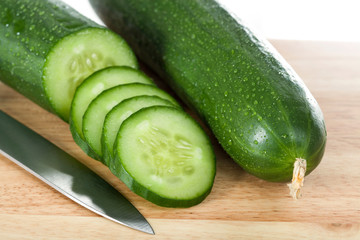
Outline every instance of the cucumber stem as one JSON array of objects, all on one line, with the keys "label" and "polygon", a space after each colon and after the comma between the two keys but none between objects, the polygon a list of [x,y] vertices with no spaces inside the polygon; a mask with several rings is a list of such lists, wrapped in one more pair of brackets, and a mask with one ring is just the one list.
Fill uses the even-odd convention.
[{"label": "cucumber stem", "polygon": [[288,186],[290,190],[290,195],[295,199],[297,199],[301,197],[301,188],[303,185],[305,175],[306,171],[306,167],[307,163],[305,159],[300,158],[296,158],[296,160],[294,163],[293,175],[292,182],[291,184],[288,184]]}]

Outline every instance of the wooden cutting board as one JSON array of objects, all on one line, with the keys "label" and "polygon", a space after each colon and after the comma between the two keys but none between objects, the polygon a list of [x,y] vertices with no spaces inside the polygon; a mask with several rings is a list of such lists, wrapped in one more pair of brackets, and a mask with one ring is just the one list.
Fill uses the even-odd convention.
[{"label": "wooden cutting board", "polygon": [[246,173],[216,144],[217,162],[217,174],[213,190],[207,199],[199,205],[186,209],[170,209],[157,206],[134,194],[103,165],[85,155],[73,141],[67,124],[44,110],[0,82],[0,109],[17,119],[87,165],[112,184],[130,200],[148,220],[157,234],[151,235],[127,228],[97,215],[68,199],[4,157],[0,155],[0,239],[360,239],[360,74],[360,43],[338,43],[291,41],[271,41],[303,79],[321,106],[326,120],[328,135],[328,142],[324,158],[319,167],[306,178],[302,200],[293,200],[288,194],[288,189],[285,183],[270,183],[256,178]]}]

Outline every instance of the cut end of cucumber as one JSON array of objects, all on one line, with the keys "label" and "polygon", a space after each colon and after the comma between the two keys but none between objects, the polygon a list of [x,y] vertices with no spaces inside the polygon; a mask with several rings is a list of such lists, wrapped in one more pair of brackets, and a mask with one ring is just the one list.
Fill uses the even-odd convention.
[{"label": "cut end of cucumber", "polygon": [[[130,116],[122,125],[119,132],[115,151],[119,162],[114,164],[121,164],[121,168],[127,173],[124,181],[134,192],[159,205],[173,207],[194,205],[202,201],[209,192],[212,186],[215,174],[215,158],[209,140],[197,123],[183,112],[174,108],[161,106],[144,108]],[[133,184],[137,188],[132,188]]]},{"label": "cut end of cucumber", "polygon": [[137,137],[139,149],[144,149],[151,154],[143,153],[140,157],[143,165],[150,164],[149,172],[152,180],[156,183],[162,184],[164,182],[175,185],[183,180],[183,176],[192,176],[195,171],[195,167],[192,161],[193,159],[200,160],[203,158],[202,149],[194,146],[191,140],[187,139],[182,135],[179,134],[175,135],[171,135],[170,132],[162,128],[155,127],[149,121],[145,120],[136,126],[136,128],[143,133]]},{"label": "cut end of cucumber", "polygon": [[118,65],[122,65],[136,68],[138,66],[136,58],[132,51],[124,40],[114,33],[106,29],[100,28],[90,28],[71,34],[60,41],[52,48],[46,59],[43,75],[43,83],[46,95],[47,95],[51,105],[56,114],[66,121],[69,119],[70,107],[76,87],[87,77],[94,72],[105,67]]}]

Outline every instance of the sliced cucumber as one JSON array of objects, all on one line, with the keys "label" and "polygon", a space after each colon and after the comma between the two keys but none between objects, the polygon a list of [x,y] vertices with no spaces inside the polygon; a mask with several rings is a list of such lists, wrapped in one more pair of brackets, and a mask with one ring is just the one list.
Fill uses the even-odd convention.
[{"label": "sliced cucumber", "polygon": [[215,173],[215,157],[209,139],[198,124],[188,115],[183,111],[171,107],[159,106],[155,106],[142,109],[133,114],[122,123],[115,144],[115,161],[113,161],[114,166],[110,168],[131,190],[148,200],[158,205],[170,207],[188,207],[200,203],[209,193],[213,184]]},{"label": "sliced cucumber", "polygon": [[110,164],[113,158],[113,148],[116,137],[119,129],[123,121],[127,118],[132,114],[143,108],[154,106],[174,106],[174,104],[167,100],[154,96],[137,96],[125,100],[120,103],[113,108],[106,116],[103,127],[102,134],[102,147],[103,159],[106,165],[110,166]]},{"label": "sliced cucumber", "polygon": [[86,144],[82,133],[82,118],[87,108],[93,99],[103,91],[118,85],[137,82],[140,83],[153,84],[152,80],[140,71],[126,66],[115,66],[102,69],[94,73],[84,80],[81,84],[77,89],[74,96],[71,106],[70,121],[70,127],[73,137],[75,141],[78,145],[86,148]]},{"label": "sliced cucumber", "polygon": [[108,66],[123,65],[134,67],[138,66],[136,58],[132,51],[124,40],[114,33],[105,29],[99,28],[89,28],[69,35],[60,40],[50,51],[46,58],[42,77],[45,93],[49,98],[50,103],[57,114],[67,121],[69,117],[71,103],[76,87],[88,76],[95,71]]},{"label": "sliced cucumber", "polygon": [[165,92],[155,86],[150,85],[146,84],[136,83],[132,83],[130,84],[126,84],[115,87],[109,89],[104,91],[93,100],[88,107],[83,117],[83,124],[82,129],[84,138],[90,149],[82,149],[86,152],[92,157],[94,157],[99,160],[102,160],[101,137],[103,124],[105,119],[106,114],[116,105],[125,99],[130,98],[136,96],[145,95],[158,96],[162,98],[167,99],[175,105],[179,105],[178,104],[175,99]]}]

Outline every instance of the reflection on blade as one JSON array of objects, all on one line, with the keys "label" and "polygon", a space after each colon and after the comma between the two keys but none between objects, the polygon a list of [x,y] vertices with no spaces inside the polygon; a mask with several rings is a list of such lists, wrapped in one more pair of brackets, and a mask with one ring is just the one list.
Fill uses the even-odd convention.
[{"label": "reflection on blade", "polygon": [[0,110],[0,153],[2,154],[40,179],[71,199],[94,212],[109,219],[124,225],[147,233],[154,234],[153,230],[147,221],[131,203],[109,184],[84,165],[41,136],[10,117]]}]

